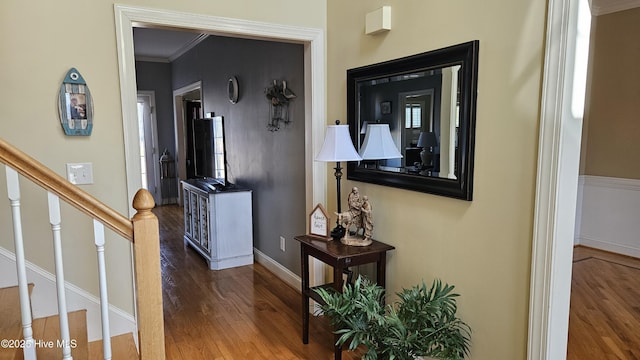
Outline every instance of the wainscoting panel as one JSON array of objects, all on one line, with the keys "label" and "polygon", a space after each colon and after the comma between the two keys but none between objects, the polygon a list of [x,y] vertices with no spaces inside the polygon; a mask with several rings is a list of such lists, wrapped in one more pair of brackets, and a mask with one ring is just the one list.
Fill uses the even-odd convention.
[{"label": "wainscoting panel", "polygon": [[640,258],[640,180],[615,178],[584,175],[579,178],[576,230],[575,243],[581,245]]}]

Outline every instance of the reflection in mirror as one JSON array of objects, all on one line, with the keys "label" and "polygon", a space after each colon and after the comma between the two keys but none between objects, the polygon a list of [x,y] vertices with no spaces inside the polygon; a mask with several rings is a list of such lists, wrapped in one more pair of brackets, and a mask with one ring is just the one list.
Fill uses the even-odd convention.
[{"label": "reflection in mirror", "polygon": [[370,124],[388,124],[393,142],[402,156],[384,160],[364,160],[357,163],[349,163],[348,178],[363,181],[456,197],[471,200],[473,161],[473,131],[475,127],[475,102],[478,42],[475,41],[406,58],[349,70],[347,74],[349,122],[356,149],[361,150]]}]

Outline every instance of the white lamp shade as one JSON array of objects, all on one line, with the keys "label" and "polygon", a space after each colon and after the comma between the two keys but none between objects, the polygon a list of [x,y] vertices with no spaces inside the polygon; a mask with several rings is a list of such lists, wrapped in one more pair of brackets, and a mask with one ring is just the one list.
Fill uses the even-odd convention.
[{"label": "white lamp shade", "polygon": [[315,160],[318,161],[328,162],[351,161],[358,161],[362,159],[354,147],[351,137],[350,137],[348,125],[328,125],[326,132],[324,142],[320,151]]},{"label": "white lamp shade", "polygon": [[368,124],[368,125],[365,137],[360,153],[363,159],[368,160],[402,158],[403,156],[398,150],[391,136],[390,129],[388,124]]}]

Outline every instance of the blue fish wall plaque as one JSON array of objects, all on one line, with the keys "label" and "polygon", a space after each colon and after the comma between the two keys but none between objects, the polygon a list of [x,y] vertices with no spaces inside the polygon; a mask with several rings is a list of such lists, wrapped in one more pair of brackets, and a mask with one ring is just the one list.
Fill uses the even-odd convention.
[{"label": "blue fish wall plaque", "polygon": [[84,79],[77,69],[72,68],[66,75],[60,88],[59,103],[59,111],[61,124],[66,135],[73,136],[87,136],[91,135],[93,124],[93,104],[89,89]]}]

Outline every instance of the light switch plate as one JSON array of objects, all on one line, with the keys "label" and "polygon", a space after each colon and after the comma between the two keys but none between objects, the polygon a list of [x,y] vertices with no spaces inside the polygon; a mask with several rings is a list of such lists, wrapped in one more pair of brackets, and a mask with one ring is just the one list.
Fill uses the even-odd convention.
[{"label": "light switch plate", "polygon": [[93,184],[93,176],[92,163],[66,163],[67,174],[67,178],[72,184],[79,185]]}]

